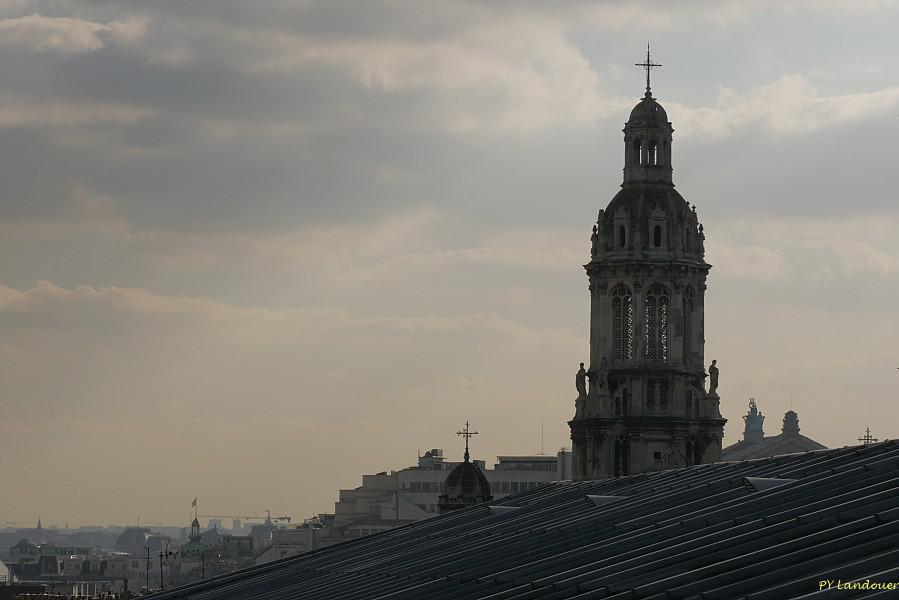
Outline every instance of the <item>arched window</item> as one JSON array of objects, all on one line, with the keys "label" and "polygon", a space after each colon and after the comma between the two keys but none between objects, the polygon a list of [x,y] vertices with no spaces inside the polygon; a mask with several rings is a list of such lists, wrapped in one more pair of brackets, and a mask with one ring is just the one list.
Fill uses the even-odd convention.
[{"label": "arched window", "polygon": [[644,357],[650,360],[667,361],[668,357],[669,312],[670,300],[667,290],[660,286],[654,286],[644,298]]},{"label": "arched window", "polygon": [[615,238],[614,245],[616,248],[623,249],[627,247],[629,240],[628,241],[629,231],[629,220],[630,218],[627,210],[620,206],[615,212],[614,217],[614,226]]},{"label": "arched window", "polygon": [[649,142],[648,151],[648,165],[658,165],[658,149],[657,142],[654,140]]},{"label": "arched window", "polygon": [[686,287],[683,291],[683,317],[684,321],[683,325],[684,335],[684,357],[685,361],[689,361],[690,355],[692,351],[693,343],[693,322],[694,300],[694,293],[692,287]]},{"label": "arched window", "polygon": [[635,139],[633,143],[633,156],[632,160],[634,165],[640,165],[642,161],[642,143],[640,139]]},{"label": "arched window", "polygon": [[623,286],[618,286],[612,293],[612,316],[611,320],[612,326],[613,355],[614,359],[625,360],[633,358],[634,316],[633,298],[629,290]]},{"label": "arched window", "polygon": [[689,251],[692,250],[692,242],[693,244],[692,235],[692,227],[688,224],[685,228],[685,250]]},{"label": "arched window", "polygon": [[668,227],[667,214],[660,208],[656,208],[650,213],[649,222],[650,246],[653,248],[663,248],[668,246],[667,237],[667,225]]}]

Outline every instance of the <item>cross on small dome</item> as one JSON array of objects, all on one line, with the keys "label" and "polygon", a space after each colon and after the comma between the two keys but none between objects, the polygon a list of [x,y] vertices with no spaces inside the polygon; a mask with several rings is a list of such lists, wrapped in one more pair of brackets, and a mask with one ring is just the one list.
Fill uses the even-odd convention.
[{"label": "cross on small dome", "polygon": [[465,440],[465,446],[464,461],[467,462],[469,461],[469,439],[473,436],[478,434],[478,431],[470,431],[470,425],[469,421],[466,421],[464,430],[457,431],[456,435],[462,436]]},{"label": "cross on small dome", "polygon": [[647,47],[646,59],[645,62],[639,63],[635,63],[635,66],[639,66],[645,68],[646,72],[646,96],[651,98],[650,72],[652,68],[661,67],[662,65],[657,63],[653,63],[651,59],[650,48],[649,41]]}]

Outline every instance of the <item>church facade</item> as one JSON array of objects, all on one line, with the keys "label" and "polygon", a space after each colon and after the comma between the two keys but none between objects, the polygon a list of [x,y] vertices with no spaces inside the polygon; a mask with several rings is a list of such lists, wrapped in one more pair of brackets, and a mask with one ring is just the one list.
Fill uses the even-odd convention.
[{"label": "church facade", "polygon": [[585,265],[591,299],[589,368],[578,371],[576,413],[569,423],[573,450],[572,464],[574,480],[597,479],[720,461],[724,422],[720,413],[717,389],[718,371],[713,361],[707,376],[704,365],[704,303],[709,265],[704,258],[704,232],[695,209],[675,189],[672,177],[672,126],[665,111],[652,95],[648,75],[652,64],[647,55],[647,86],[645,95],[633,109],[624,129],[625,158],[622,188],[599,214],[591,238],[590,261]]}]

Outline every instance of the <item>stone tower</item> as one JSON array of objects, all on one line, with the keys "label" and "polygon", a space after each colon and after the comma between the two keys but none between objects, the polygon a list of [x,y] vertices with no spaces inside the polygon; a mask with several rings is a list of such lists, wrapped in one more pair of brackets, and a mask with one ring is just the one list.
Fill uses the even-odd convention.
[{"label": "stone tower", "polygon": [[674,188],[672,177],[672,127],[662,106],[652,96],[648,76],[651,63],[647,54],[647,92],[632,111],[624,129],[625,155],[623,185],[599,216],[593,229],[590,262],[585,265],[591,298],[589,384],[585,386],[583,370],[577,376],[576,416],[569,422],[573,447],[573,478],[594,479],[686,466],[720,460],[724,420],[719,412],[718,369],[714,364],[709,368],[710,390],[705,391],[704,346],[704,302],[707,276],[711,266],[704,259],[704,235],[695,210]]}]

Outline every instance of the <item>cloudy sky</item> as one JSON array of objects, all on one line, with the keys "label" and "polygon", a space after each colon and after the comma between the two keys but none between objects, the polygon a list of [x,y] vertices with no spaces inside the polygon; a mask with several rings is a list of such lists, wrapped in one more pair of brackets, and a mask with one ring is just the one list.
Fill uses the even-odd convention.
[{"label": "cloudy sky", "polygon": [[588,298],[584,271],[592,223],[621,183],[623,122],[644,89],[638,63],[649,39],[659,63],[652,85],[675,127],[675,182],[704,221],[711,272],[706,313],[707,359],[718,358],[727,444],[739,438],[748,399],[755,396],[774,434],[792,403],[805,434],[834,447],[854,442],[868,424],[879,437],[899,437],[899,308],[899,207],[895,175],[899,166],[899,3],[885,0],[777,0],[653,2],[507,2],[158,0],[152,1],[0,0],[0,478],[0,521],[70,523],[186,522],[195,495],[206,513],[286,512],[299,517],[332,510],[338,489],[359,486],[361,474],[411,465],[418,451],[441,446],[455,460],[463,449],[454,432],[469,418],[480,432],[472,451],[479,458],[539,451],[542,425],[547,453],[567,444],[577,363],[586,357]]}]

